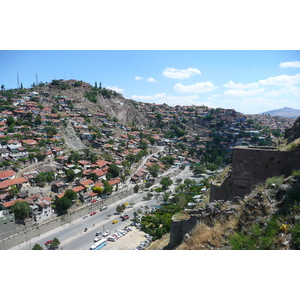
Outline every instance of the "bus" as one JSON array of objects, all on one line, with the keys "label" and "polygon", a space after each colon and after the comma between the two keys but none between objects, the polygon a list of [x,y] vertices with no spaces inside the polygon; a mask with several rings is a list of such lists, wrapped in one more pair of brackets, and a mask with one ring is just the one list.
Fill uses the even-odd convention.
[{"label": "bus", "polygon": [[90,250],[99,250],[104,247],[107,243],[107,239],[102,239],[100,240],[94,244],[90,247]]}]

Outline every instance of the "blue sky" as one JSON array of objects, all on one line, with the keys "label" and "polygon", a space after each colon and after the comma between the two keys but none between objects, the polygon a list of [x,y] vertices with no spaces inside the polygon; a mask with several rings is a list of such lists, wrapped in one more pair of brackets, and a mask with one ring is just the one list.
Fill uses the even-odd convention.
[{"label": "blue sky", "polygon": [[20,80],[24,87],[29,87],[35,80],[38,73],[38,81],[49,82],[53,79],[78,79],[92,84],[101,82],[102,86],[113,89],[121,93],[126,98],[144,102],[157,103],[166,103],[170,105],[206,105],[213,107],[233,108],[243,113],[258,113],[287,106],[300,109],[300,51],[278,50],[267,51],[263,50],[258,51],[252,50],[247,51],[195,50],[72,50],[1,50],[0,55],[0,85],[4,84],[6,88],[17,88],[17,72]]}]

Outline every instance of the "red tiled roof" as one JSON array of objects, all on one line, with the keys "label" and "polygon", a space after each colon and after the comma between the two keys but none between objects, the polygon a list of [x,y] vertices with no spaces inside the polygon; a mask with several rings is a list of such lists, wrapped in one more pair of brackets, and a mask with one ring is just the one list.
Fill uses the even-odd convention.
[{"label": "red tiled roof", "polygon": [[26,200],[22,199],[18,199],[16,200],[9,201],[1,204],[3,205],[3,206],[7,208],[10,207],[16,203],[17,201],[22,202],[26,202]]},{"label": "red tiled roof", "polygon": [[27,139],[29,140],[22,140],[22,143],[28,144],[32,144],[33,145],[37,143],[36,141],[32,139]]},{"label": "red tiled roof", "polygon": [[0,179],[4,179],[12,176],[16,174],[13,170],[7,170],[5,171],[0,171]]},{"label": "red tiled roof", "polygon": [[103,187],[104,185],[104,184],[98,181],[99,182],[97,182],[93,185],[96,187]]},{"label": "red tiled roof", "polygon": [[0,189],[3,189],[13,185],[24,183],[29,181],[23,177],[17,177],[19,178],[9,179],[11,180],[6,180],[2,182],[0,182]]},{"label": "red tiled roof", "polygon": [[82,185],[82,186],[94,184],[94,181],[92,180],[86,180],[79,183]]},{"label": "red tiled roof", "polygon": [[122,180],[120,178],[116,178],[116,179],[108,181],[108,182],[110,185],[114,185],[120,182]]},{"label": "red tiled roof", "polygon": [[77,186],[71,189],[75,192],[77,192],[81,191],[85,189],[83,186]]},{"label": "red tiled roof", "polygon": [[95,169],[92,173],[94,173],[98,176],[102,176],[106,174],[103,170],[99,169]]}]

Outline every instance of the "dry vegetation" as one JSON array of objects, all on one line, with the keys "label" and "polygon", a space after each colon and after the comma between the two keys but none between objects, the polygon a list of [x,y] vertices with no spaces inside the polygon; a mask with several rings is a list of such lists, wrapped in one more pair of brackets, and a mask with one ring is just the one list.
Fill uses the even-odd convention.
[{"label": "dry vegetation", "polygon": [[189,233],[190,237],[186,238],[181,245],[180,245],[175,249],[179,250],[209,250],[216,249],[214,250],[220,249],[226,247],[227,243],[227,239],[228,235],[233,233],[237,228],[238,218],[238,214],[236,216],[227,221],[219,221],[215,223],[213,227],[211,227],[201,222]]},{"label": "dry vegetation", "polygon": [[[179,250],[215,250],[220,249],[224,250],[229,249],[264,249],[268,250],[295,249],[299,249],[300,245],[300,225],[298,221],[300,218],[300,206],[299,202],[300,188],[300,171],[293,171],[294,175],[284,179],[284,177],[273,177],[268,179],[265,184],[260,184],[247,196],[237,205],[234,213],[228,216],[221,214],[211,227],[203,222],[199,222],[196,226],[176,249]],[[222,212],[228,208],[227,202],[221,208]]]}]

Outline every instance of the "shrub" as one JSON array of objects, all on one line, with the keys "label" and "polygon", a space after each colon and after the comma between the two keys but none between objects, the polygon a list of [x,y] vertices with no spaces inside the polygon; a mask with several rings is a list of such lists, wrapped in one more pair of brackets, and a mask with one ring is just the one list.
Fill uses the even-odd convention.
[{"label": "shrub", "polygon": [[290,231],[292,236],[292,238],[291,243],[294,249],[299,250],[300,248],[300,223],[296,223],[291,229]]},{"label": "shrub", "polygon": [[300,176],[300,170],[293,170],[292,172],[292,176],[296,177]]},{"label": "shrub", "polygon": [[272,187],[276,187],[277,188],[282,184],[284,180],[284,176],[279,176],[281,177],[273,177],[269,178],[266,180],[266,184],[268,188]]},{"label": "shrub", "polygon": [[235,250],[254,250],[255,248],[255,242],[251,236],[248,236],[241,233],[236,233],[230,238],[229,239],[229,243],[232,249]]}]

